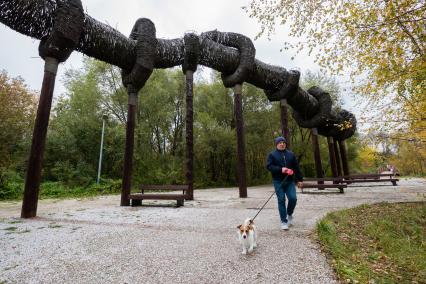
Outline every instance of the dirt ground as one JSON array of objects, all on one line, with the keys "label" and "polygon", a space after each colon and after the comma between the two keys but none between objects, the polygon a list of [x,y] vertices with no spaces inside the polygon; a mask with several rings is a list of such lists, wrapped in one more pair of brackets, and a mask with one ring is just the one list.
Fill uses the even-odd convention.
[{"label": "dirt ground", "polygon": [[401,179],[397,187],[387,183],[375,183],[350,185],[342,195],[335,190],[323,191],[313,190],[309,193],[298,193],[298,202],[295,214],[295,225],[288,231],[281,231],[275,195],[255,220],[259,236],[259,247],[251,254],[243,256],[236,235],[236,226],[246,218],[254,216],[274,190],[270,185],[248,188],[248,198],[238,198],[238,188],[222,188],[195,190],[193,201],[185,201],[185,206],[176,208],[175,201],[151,201],[140,207],[119,207],[120,195],[84,199],[62,200],[40,200],[38,204],[38,217],[30,219],[20,219],[21,202],[0,202],[0,283],[207,283],[296,283],[337,283],[334,273],[311,236],[318,220],[328,212],[367,203],[417,201],[426,200],[426,179]]}]

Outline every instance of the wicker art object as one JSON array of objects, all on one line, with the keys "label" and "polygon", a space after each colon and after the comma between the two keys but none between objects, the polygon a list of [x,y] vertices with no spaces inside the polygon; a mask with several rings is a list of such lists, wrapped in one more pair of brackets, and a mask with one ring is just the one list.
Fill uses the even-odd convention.
[{"label": "wicker art object", "polygon": [[293,110],[293,116],[301,127],[318,128],[319,134],[333,138],[338,141],[342,141],[352,136],[356,129],[356,119],[353,114],[345,110],[337,111],[332,109],[329,94],[316,86],[306,91],[299,87],[300,72],[263,63],[255,58],[255,49],[251,40],[242,34],[211,31],[196,35],[192,33],[177,39],[156,39],[155,24],[144,18],[137,20],[129,38],[107,25],[99,22],[83,12],[80,0],[2,0],[0,4],[0,22],[22,34],[41,40],[39,51],[41,57],[52,57],[61,62],[67,59],[72,50],[76,50],[87,55],[122,68],[123,84],[133,92],[140,90],[148,79],[154,68],[166,68],[182,65],[184,73],[188,70],[195,71],[198,64],[212,68],[222,73],[222,79],[225,86],[230,87],[247,82],[264,90],[270,101],[286,100]]}]

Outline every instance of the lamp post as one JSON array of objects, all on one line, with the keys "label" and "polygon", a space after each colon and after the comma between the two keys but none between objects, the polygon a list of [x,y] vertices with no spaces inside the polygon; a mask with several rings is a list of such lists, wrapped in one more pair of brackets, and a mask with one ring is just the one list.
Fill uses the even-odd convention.
[{"label": "lamp post", "polygon": [[102,117],[103,118],[102,131],[101,138],[100,153],[99,158],[98,171],[97,180],[97,184],[99,184],[101,171],[102,159],[103,145],[104,133],[105,127],[105,123],[108,117],[105,113]]}]

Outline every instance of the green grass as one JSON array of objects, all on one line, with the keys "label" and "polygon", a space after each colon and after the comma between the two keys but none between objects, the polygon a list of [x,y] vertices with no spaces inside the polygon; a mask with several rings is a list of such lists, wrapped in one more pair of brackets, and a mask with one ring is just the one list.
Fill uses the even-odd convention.
[{"label": "green grass", "polygon": [[351,209],[330,213],[317,224],[317,233],[319,240],[338,276],[343,282],[350,283],[426,283],[426,201],[416,203],[383,203],[371,205],[364,205]]},{"label": "green grass", "polygon": [[9,231],[15,231],[19,228],[18,227],[12,226],[10,227],[4,228],[4,230]]},{"label": "green grass", "polygon": [[48,228],[62,228],[62,225],[56,224],[54,223],[52,223],[48,225]]},{"label": "green grass", "polygon": [[7,231],[6,235],[13,234],[19,234],[26,233],[31,232],[29,231],[31,230],[27,229],[20,231],[19,232],[18,227],[11,226],[11,227],[4,228],[3,230]]}]

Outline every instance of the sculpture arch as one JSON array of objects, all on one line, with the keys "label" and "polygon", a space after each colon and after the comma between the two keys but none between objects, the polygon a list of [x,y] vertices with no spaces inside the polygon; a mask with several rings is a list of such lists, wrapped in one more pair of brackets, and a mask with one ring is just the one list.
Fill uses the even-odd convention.
[{"label": "sculpture arch", "polygon": [[[137,20],[129,38],[111,27],[96,20],[83,12],[81,0],[3,0],[0,4],[0,22],[20,33],[40,40],[39,54],[45,61],[45,72],[38,113],[35,126],[25,189],[22,217],[34,217],[36,213],[43,150],[57,66],[59,62],[65,61],[74,49],[86,55],[122,68],[123,82],[129,94],[129,115],[136,106],[136,97],[138,92],[144,85],[154,68],[166,68],[182,65],[183,71],[195,72],[198,64],[212,68],[222,73],[223,82],[226,87],[237,86],[247,82],[263,90],[270,101],[279,101],[284,98],[292,108],[294,117],[300,126],[318,129],[318,133],[341,142],[353,135],[356,129],[356,117],[346,110],[335,111],[331,106],[331,100],[327,92],[317,87],[305,91],[299,85],[300,72],[264,63],[255,58],[255,48],[251,40],[241,34],[212,31],[205,32],[199,35],[186,33],[182,38],[170,39],[157,39],[155,35],[155,24],[148,19],[142,18]],[[130,115],[127,132],[130,137],[135,118]],[[131,167],[131,161],[125,160],[125,167]],[[25,209],[28,199],[31,204]]]}]

